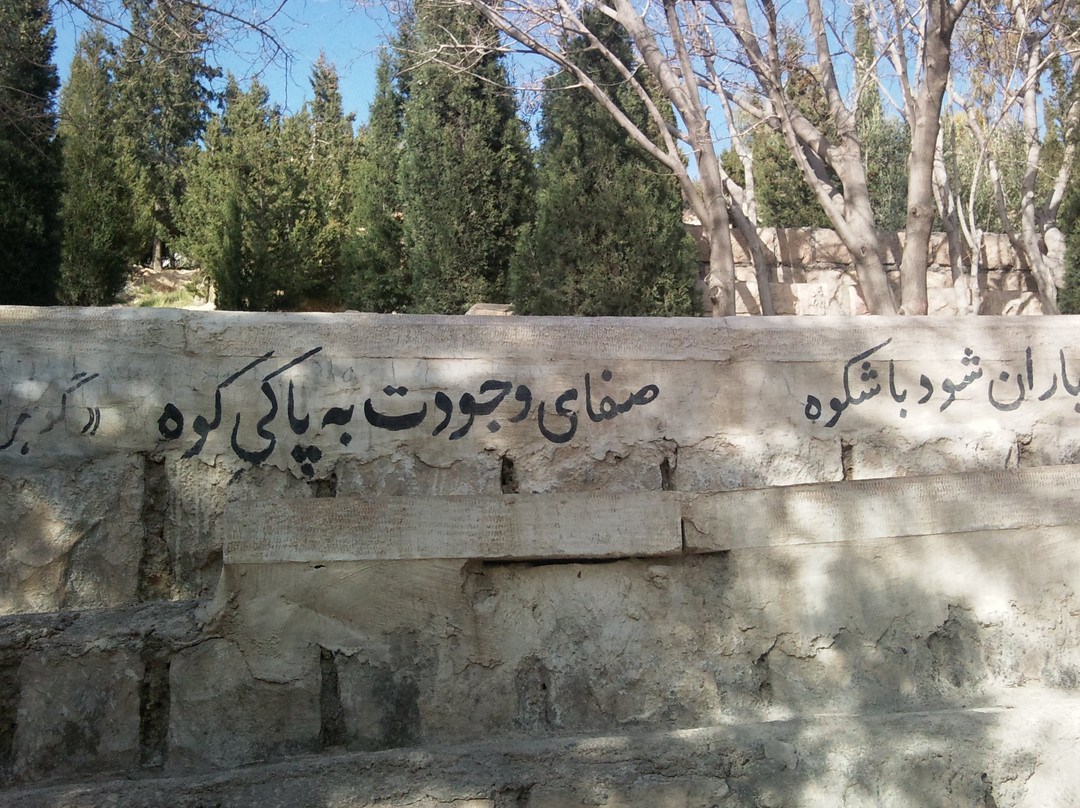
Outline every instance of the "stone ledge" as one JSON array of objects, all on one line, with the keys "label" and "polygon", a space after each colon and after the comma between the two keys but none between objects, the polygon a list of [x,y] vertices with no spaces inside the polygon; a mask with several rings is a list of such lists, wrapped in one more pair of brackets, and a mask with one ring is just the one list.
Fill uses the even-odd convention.
[{"label": "stone ledge", "polygon": [[1050,466],[1034,468],[972,472],[936,476],[859,480],[685,496],[686,548],[691,551],[715,551],[784,545],[954,534],[1080,525],[1080,466]]},{"label": "stone ledge", "polygon": [[[626,808],[645,805],[699,806],[943,804],[1037,806],[1076,804],[1080,791],[1074,775],[1075,738],[1080,731],[1080,696],[1059,691],[1020,687],[987,704],[918,712],[815,716],[807,719],[723,725],[672,731],[623,733],[603,736],[568,734],[538,738],[504,737],[484,742],[369,753],[327,754],[225,773],[101,780],[0,791],[0,802],[11,808],[86,808],[103,805],[125,808],[212,804],[224,808],[288,806],[295,808],[518,808]],[[793,803],[788,798],[801,793],[807,800]]]},{"label": "stone ledge", "polygon": [[149,639],[165,647],[180,647],[197,640],[200,629],[196,613],[201,601],[152,602],[123,608],[12,615],[0,617],[0,653],[8,654],[26,650],[46,650],[76,656],[91,650],[141,649]]},{"label": "stone ledge", "polygon": [[816,543],[1062,527],[1080,525],[1080,468],[1069,465],[916,477],[858,480],[700,494],[652,491],[629,494],[581,494],[408,497],[353,497],[231,502],[223,522],[224,559],[226,564],[438,559],[553,559],[642,557]]},{"label": "stone ledge", "polygon": [[675,498],[657,491],[629,494],[533,495],[412,497],[349,497],[235,502],[226,507],[223,532],[225,564],[291,562],[458,558],[524,559],[633,557],[674,554],[682,551],[679,504]]}]

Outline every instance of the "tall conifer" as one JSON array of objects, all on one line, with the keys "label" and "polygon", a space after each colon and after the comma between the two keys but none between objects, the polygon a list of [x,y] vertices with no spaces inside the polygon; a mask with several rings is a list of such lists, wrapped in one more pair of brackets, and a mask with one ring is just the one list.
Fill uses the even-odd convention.
[{"label": "tall conifer", "polygon": [[400,52],[387,48],[381,53],[376,75],[376,90],[363,140],[363,147],[354,178],[354,205],[349,225],[349,233],[343,248],[344,275],[341,286],[341,296],[347,306],[365,311],[386,312],[406,310],[411,303],[411,282],[406,267],[403,243],[401,200],[398,183],[403,126],[404,95],[399,89],[396,76],[400,63]]},{"label": "tall conifer", "polygon": [[56,218],[59,189],[58,153],[55,138],[56,125],[55,104],[58,81],[56,68],[52,61],[55,37],[47,0],[4,0],[0,5],[0,304],[44,305],[54,302],[59,265],[59,236]]},{"label": "tall conifer", "polygon": [[451,7],[434,0],[424,0],[416,4],[415,33],[418,53],[440,54],[411,68],[410,89],[404,116],[404,148],[401,160],[401,183],[404,240],[408,264],[413,280],[413,311],[461,314],[475,302],[506,300],[508,266],[520,228],[531,216],[532,164],[524,124],[518,117],[504,62],[496,50],[497,36],[478,13],[466,7]]},{"label": "tall conifer", "polygon": [[64,189],[61,204],[64,235],[62,252],[60,297],[63,302],[75,305],[100,305],[112,302],[124,284],[131,263],[137,256],[138,246],[133,229],[131,192],[120,164],[115,123],[115,88],[110,76],[107,42],[101,30],[93,30],[81,36],[61,98],[60,140],[62,144]]},{"label": "tall conifer", "polygon": [[303,212],[296,188],[303,182],[301,165],[286,149],[280,112],[269,106],[267,89],[255,81],[245,93],[230,75],[223,114],[212,119],[206,129],[203,149],[187,161],[184,177],[186,190],[178,221],[183,232],[180,248],[207,271],[217,290],[217,304],[220,309],[266,310],[295,308],[304,287],[305,253],[296,236],[296,224]]},{"label": "tall conifer", "polygon": [[306,297],[324,301],[338,292],[341,274],[341,253],[352,205],[352,172],[356,162],[353,116],[344,114],[336,69],[321,55],[312,69],[311,83],[313,98],[300,113],[288,121],[289,153],[302,167],[301,182],[295,189],[302,213],[297,225],[296,240],[306,251],[302,294]]},{"label": "tall conifer", "polygon": [[155,267],[160,269],[164,244],[177,235],[174,214],[182,192],[180,163],[202,134],[214,95],[209,82],[220,74],[203,58],[210,41],[201,7],[181,0],[124,0],[131,13],[130,34],[119,49],[115,70],[119,93],[118,115],[135,206],[136,222]]},{"label": "tall conifer", "polygon": [[[523,234],[511,270],[511,288],[516,311],[520,314],[658,316],[691,315],[697,312],[693,291],[696,274],[696,250],[682,223],[682,199],[677,180],[644,152],[584,88],[571,88],[572,79],[562,73],[548,79],[542,109],[535,224]],[[646,107],[600,52],[590,49],[584,36],[571,44],[576,62],[599,81],[617,89],[613,93],[622,109],[644,130],[652,129]],[[597,14],[586,18],[591,29],[624,64],[632,64],[630,39],[616,24]]]}]

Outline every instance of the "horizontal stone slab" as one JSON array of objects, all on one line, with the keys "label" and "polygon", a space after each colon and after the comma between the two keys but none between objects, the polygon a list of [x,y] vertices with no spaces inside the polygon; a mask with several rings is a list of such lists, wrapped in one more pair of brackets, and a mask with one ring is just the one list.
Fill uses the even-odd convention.
[{"label": "horizontal stone slab", "polygon": [[525,559],[590,558],[666,555],[682,551],[680,503],[669,494],[653,492],[628,495],[538,495],[407,497],[349,497],[235,502],[226,508],[224,520],[224,558],[225,564],[455,558]]},{"label": "horizontal stone slab", "polygon": [[684,502],[687,551],[713,551],[784,545],[978,532],[1075,525],[1080,526],[1080,467],[1058,466],[931,476],[837,482],[687,496]]},{"label": "horizontal stone slab", "polygon": [[[349,314],[271,314],[123,309],[39,309],[0,306],[0,472],[19,477],[27,468],[113,452],[166,454],[240,475],[255,467],[285,468],[298,478],[329,479],[340,461],[364,464],[390,457],[414,457],[432,468],[445,469],[480,456],[520,458],[553,452],[627,458],[630,448],[650,444],[687,449],[686,457],[706,444],[728,447],[708,467],[696,466],[694,482],[673,480],[679,490],[731,489],[732,468],[745,468],[748,482],[784,482],[793,478],[780,467],[799,468],[798,481],[837,479],[840,468],[840,438],[855,449],[854,477],[1019,465],[1008,445],[1044,462],[1067,462],[1080,451],[1080,350],[1070,318],[727,318],[722,319],[463,317]],[[821,462],[825,443],[837,443],[832,462]],[[932,465],[937,457],[961,457],[945,467]],[[550,491],[525,479],[521,491]]]}]

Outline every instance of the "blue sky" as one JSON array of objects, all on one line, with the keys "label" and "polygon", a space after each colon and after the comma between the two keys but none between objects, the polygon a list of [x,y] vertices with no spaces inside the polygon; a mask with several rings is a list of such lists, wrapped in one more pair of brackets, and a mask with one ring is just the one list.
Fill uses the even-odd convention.
[{"label": "blue sky", "polygon": [[[288,111],[298,111],[310,96],[310,69],[322,50],[338,70],[345,112],[355,112],[357,123],[365,122],[374,92],[374,83],[379,47],[394,30],[386,10],[382,6],[360,7],[349,0],[288,0],[272,25],[290,55],[270,62],[259,52],[258,43],[250,39],[222,43],[212,54],[212,59],[224,70],[230,70],[243,81],[256,73],[270,91],[271,101]],[[54,23],[57,33],[57,45],[54,57],[62,80],[66,80],[79,32],[90,24],[83,15],[65,6],[57,6],[54,11]]]}]

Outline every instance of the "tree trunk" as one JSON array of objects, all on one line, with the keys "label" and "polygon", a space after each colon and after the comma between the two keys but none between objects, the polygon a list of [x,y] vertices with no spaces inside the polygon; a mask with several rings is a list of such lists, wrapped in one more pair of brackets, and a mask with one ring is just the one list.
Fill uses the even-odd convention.
[{"label": "tree trunk", "polygon": [[906,314],[926,314],[928,310],[926,275],[929,258],[929,244],[935,211],[933,176],[942,104],[951,69],[950,54],[951,40],[956,22],[969,0],[959,0],[953,7],[944,0],[932,0],[928,5],[929,17],[923,52],[924,77],[914,104],[910,152],[905,243],[900,269],[901,281],[901,311]]},{"label": "tree trunk", "polygon": [[733,203],[730,212],[736,226],[746,239],[749,251],[753,262],[758,289],[758,298],[761,314],[767,316],[775,316],[776,312],[771,293],[771,272],[764,256],[764,250],[758,230],[754,224],[743,212],[737,203]]},{"label": "tree trunk", "polygon": [[712,306],[712,317],[735,316],[734,260],[728,216],[722,198],[718,198],[706,205],[707,221],[702,221],[703,233],[709,244],[709,269],[705,280]]}]

